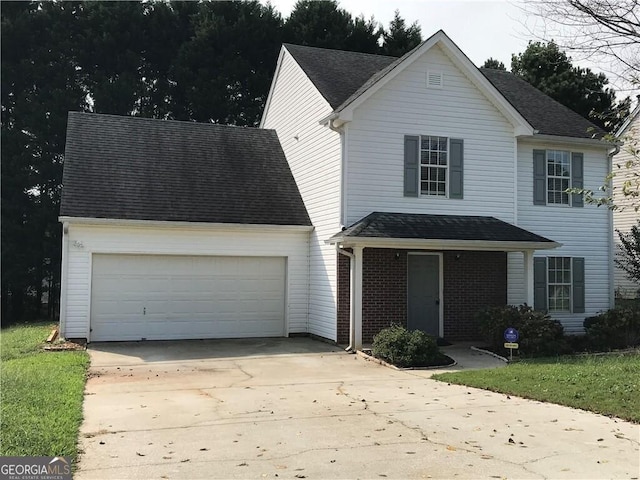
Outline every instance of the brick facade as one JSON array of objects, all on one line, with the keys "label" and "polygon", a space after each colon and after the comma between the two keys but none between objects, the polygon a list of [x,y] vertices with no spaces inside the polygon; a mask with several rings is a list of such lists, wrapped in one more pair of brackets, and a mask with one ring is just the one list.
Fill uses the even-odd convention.
[{"label": "brick facade", "polygon": [[[505,252],[448,251],[443,253],[444,337],[453,340],[478,339],[479,332],[474,320],[475,313],[484,306],[506,304],[507,279],[507,257]],[[363,253],[363,343],[370,343],[377,332],[393,323],[406,325],[407,309],[407,250],[365,248]],[[349,331],[349,322],[350,274],[348,257],[338,254],[337,317],[337,329],[338,343],[344,344],[348,343]]]},{"label": "brick facade", "polygon": [[444,269],[443,273],[444,281],[443,297],[444,305],[444,337],[453,340],[470,340],[477,339],[481,336],[474,320],[475,313],[483,307],[505,305],[507,300],[507,254],[503,252],[448,251],[443,254]]}]

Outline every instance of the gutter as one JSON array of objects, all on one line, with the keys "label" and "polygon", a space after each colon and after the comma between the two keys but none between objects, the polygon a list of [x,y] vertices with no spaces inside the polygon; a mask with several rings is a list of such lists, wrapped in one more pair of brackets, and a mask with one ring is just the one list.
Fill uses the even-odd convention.
[{"label": "gutter", "polygon": [[151,227],[157,227],[187,229],[215,229],[222,230],[226,229],[251,231],[270,232],[308,232],[313,230],[314,226],[298,225],[253,224],[194,222],[148,220],[126,219],[100,218],[83,217],[60,216],[58,220],[63,223],[69,224],[71,223],[81,225],[104,226]]},{"label": "gutter", "polygon": [[476,240],[449,240],[417,239],[373,237],[354,237],[336,236],[324,241],[328,244],[341,244],[343,248],[346,246],[358,246],[376,248],[416,249],[439,250],[459,250],[519,252],[525,250],[548,250],[560,247],[562,244],[554,241],[544,242],[520,242],[498,241]]},{"label": "gutter", "polygon": [[521,140],[541,141],[547,143],[571,143],[605,148],[609,148],[613,145],[618,145],[620,142],[610,142],[605,140],[592,138],[586,138],[563,136],[544,134],[539,134],[534,132],[534,135],[528,136],[523,136],[517,137]]},{"label": "gutter", "polygon": [[355,259],[355,255],[340,247],[338,243],[335,246],[337,252],[345,256],[349,257],[350,261],[350,301],[349,324],[349,344],[345,351],[352,353],[356,353],[355,342],[355,304],[354,300],[355,296],[355,286],[354,269],[352,263]]}]

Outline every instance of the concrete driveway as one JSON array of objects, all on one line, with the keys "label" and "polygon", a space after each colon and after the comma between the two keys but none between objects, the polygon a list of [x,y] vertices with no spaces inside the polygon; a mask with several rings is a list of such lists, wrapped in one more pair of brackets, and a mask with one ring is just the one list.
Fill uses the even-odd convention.
[{"label": "concrete driveway", "polygon": [[[305,338],[286,339],[95,344],[90,347],[92,365],[85,398],[85,419],[81,431],[81,457],[76,479],[327,478],[637,478],[640,474],[639,427],[630,423],[556,405],[540,403],[430,380],[431,371],[397,371],[345,353],[335,347]],[[500,366],[500,362],[453,348],[451,356],[459,356],[461,365]]]}]

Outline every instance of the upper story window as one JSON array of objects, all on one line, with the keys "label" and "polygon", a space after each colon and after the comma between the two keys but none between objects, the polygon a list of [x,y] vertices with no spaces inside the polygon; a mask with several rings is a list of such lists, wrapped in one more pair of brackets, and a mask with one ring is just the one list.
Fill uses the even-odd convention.
[{"label": "upper story window", "polygon": [[460,139],[437,136],[423,135],[404,135],[404,197],[434,196],[452,199],[462,199],[464,192],[464,140]]},{"label": "upper story window", "polygon": [[570,155],[568,151],[551,150],[547,150],[547,204],[553,204],[570,205],[570,195],[565,191],[570,188],[571,170]]},{"label": "upper story window", "polygon": [[420,194],[431,195],[445,196],[447,195],[448,139],[445,137],[429,136],[420,136]]},{"label": "upper story window", "polygon": [[584,207],[583,196],[579,194],[572,194],[565,192],[571,188],[583,188],[583,153],[549,149],[551,150],[533,150],[533,200],[535,205],[562,205],[576,207]]}]

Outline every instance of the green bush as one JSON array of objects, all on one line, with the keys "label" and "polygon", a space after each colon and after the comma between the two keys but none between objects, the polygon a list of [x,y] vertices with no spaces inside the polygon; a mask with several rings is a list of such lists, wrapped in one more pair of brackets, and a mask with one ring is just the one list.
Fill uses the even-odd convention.
[{"label": "green bush", "polygon": [[587,337],[592,348],[600,350],[607,350],[631,347],[635,347],[640,345],[640,308],[617,307],[592,317],[586,318],[583,324]]},{"label": "green bush", "polygon": [[442,355],[439,351],[435,338],[430,336],[424,332],[416,330],[410,331],[399,325],[393,325],[382,330],[373,338],[372,352],[375,357],[382,359],[394,365],[401,367],[411,367],[437,365],[442,364]]},{"label": "green bush", "polygon": [[528,356],[541,356],[567,353],[568,345],[564,337],[564,330],[560,322],[550,318],[548,314],[534,310],[527,305],[515,306],[508,305],[496,307],[489,307],[477,312],[476,318],[485,341],[489,343],[489,347],[495,351],[504,352],[504,331],[509,327],[517,328],[519,334],[519,353]]}]

